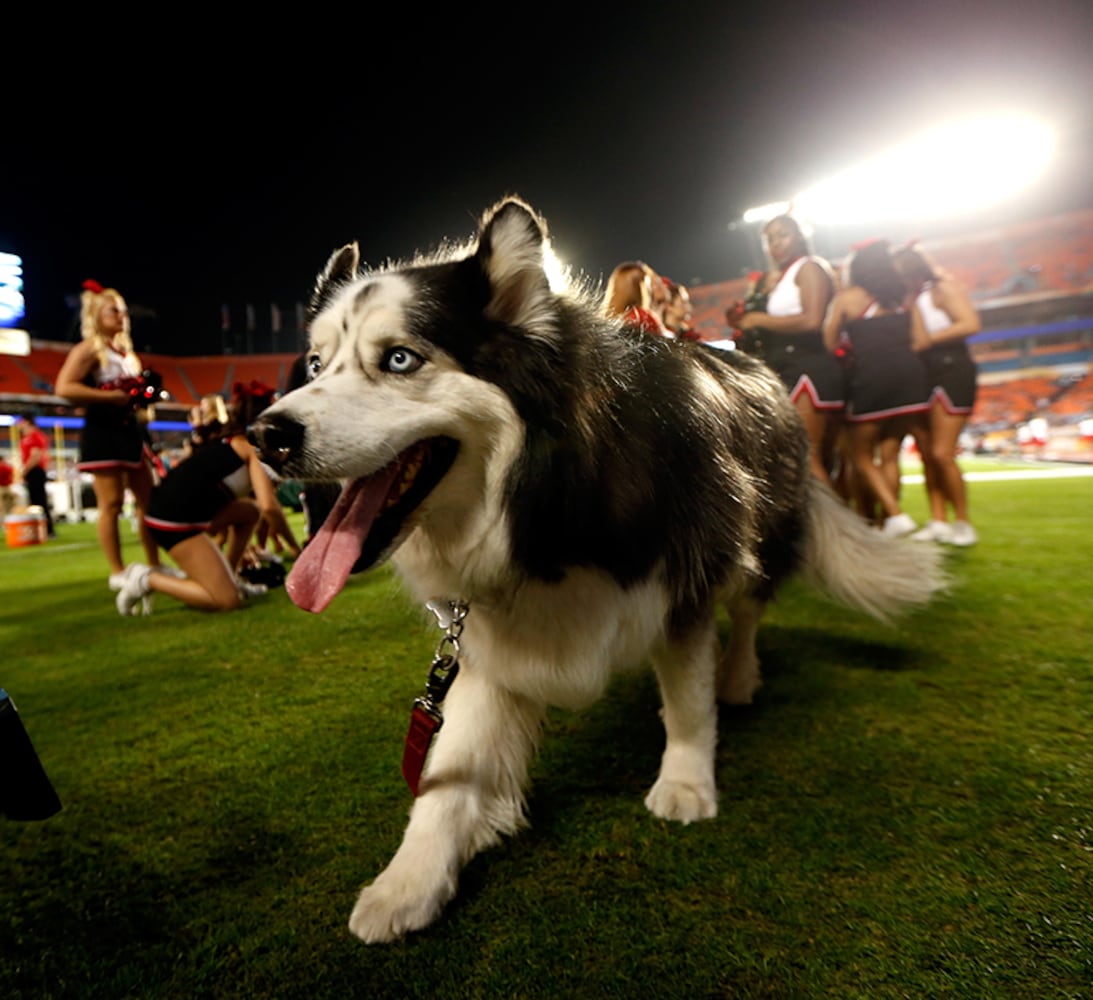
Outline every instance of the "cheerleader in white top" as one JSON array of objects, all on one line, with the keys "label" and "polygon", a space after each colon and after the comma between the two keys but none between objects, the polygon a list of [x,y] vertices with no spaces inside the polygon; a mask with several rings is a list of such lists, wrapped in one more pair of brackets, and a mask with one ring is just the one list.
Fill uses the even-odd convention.
[{"label": "cheerleader in white top", "polygon": [[121,294],[94,281],[85,281],[81,295],[81,341],[71,349],[59,372],[54,391],[86,411],[81,435],[79,468],[92,474],[98,514],[96,523],[99,542],[110,568],[110,588],[119,590],[125,566],[118,526],[127,487],[135,498],[138,530],[149,565],[159,566],[158,549],[144,526],[144,516],[153,485],[153,472],[145,450],[145,430],[132,393],[117,383],[141,375],[141,364],[132,347],[128,307]]},{"label": "cheerleader in white top", "polygon": [[763,236],[770,267],[763,281],[766,303],[763,309],[733,315],[732,322],[743,333],[742,348],[760,357],[780,376],[803,420],[810,442],[810,469],[816,477],[830,486],[830,457],[839,415],[845,405],[844,372],[838,360],[824,349],[821,331],[825,314],[836,290],[836,278],[828,262],[811,254],[798,222],[785,214],[770,220],[764,227]]},{"label": "cheerleader in white top", "polygon": [[[979,315],[966,292],[954,278],[942,271],[919,249],[912,244],[893,252],[893,262],[904,281],[908,296],[921,316],[931,344],[922,354],[932,387],[929,413],[930,449],[924,456],[925,476],[930,509],[930,522],[914,536],[920,540],[936,540],[959,546],[973,546],[979,538],[968,518],[967,488],[957,459],[959,437],[974,407],[977,387],[977,368],[968,350],[966,340],[982,328]],[[954,521],[947,520],[950,507]]]}]

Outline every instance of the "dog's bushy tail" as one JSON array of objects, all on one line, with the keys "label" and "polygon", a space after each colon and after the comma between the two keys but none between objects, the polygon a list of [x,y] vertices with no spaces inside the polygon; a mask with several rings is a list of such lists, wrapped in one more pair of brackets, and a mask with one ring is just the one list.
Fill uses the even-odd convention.
[{"label": "dog's bushy tail", "polygon": [[885,623],[900,613],[925,604],[949,585],[943,565],[943,552],[935,543],[888,538],[850,509],[830,488],[810,476],[807,516],[807,538],[802,569],[804,576],[840,603],[865,612]]}]

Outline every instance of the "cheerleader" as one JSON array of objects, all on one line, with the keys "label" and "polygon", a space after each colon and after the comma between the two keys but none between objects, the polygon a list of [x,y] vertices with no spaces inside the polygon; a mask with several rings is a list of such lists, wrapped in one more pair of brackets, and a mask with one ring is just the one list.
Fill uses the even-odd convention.
[{"label": "cheerleader", "polygon": [[[883,440],[899,443],[908,432],[923,442],[929,389],[925,368],[918,353],[930,344],[917,309],[904,309],[905,287],[892,265],[888,242],[872,241],[855,248],[847,263],[847,285],[833,300],[823,327],[824,344],[832,354],[848,351],[850,360],[846,415],[851,461],[871,495],[867,503],[880,502],[885,516],[883,532],[898,537],[916,530],[915,521],[900,509],[898,472],[886,474],[875,458]],[[862,510],[863,515],[871,518],[872,510]]]},{"label": "cheerleader", "polygon": [[660,310],[667,296],[661,279],[652,268],[640,261],[627,261],[616,266],[609,277],[602,305],[603,311],[608,317],[620,319],[627,325],[653,335],[663,337],[668,335],[661,318]]},{"label": "cheerleader", "polygon": [[831,486],[832,449],[844,403],[844,373],[838,361],[825,350],[821,332],[824,317],[836,289],[836,278],[828,262],[812,253],[797,221],[787,214],[773,218],[763,228],[763,239],[770,267],[757,290],[764,308],[737,312],[729,319],[741,333],[744,349],[762,358],[782,379],[805,426],[810,444],[809,456],[811,472],[821,481]]},{"label": "cheerleader", "polygon": [[[248,584],[238,573],[260,518],[274,536],[285,540],[295,555],[301,550],[286,519],[269,474],[245,436],[245,429],[273,400],[274,392],[266,386],[236,384],[225,424],[217,430],[205,426],[204,441],[153,489],[146,520],[152,537],[185,575],[181,578],[156,567],[135,563],[127,567],[115,602],[121,615],[131,615],[143,603],[154,593],[163,593],[197,609],[211,611],[235,610],[241,605],[243,597],[266,591],[263,585]],[[223,538],[223,547],[213,538]]]},{"label": "cheerleader", "polygon": [[98,515],[96,524],[99,543],[109,567],[109,584],[112,590],[120,589],[125,568],[118,526],[127,487],[134,497],[138,530],[148,565],[159,566],[158,551],[143,522],[154,480],[146,448],[146,412],[139,404],[145,401],[122,386],[140,379],[142,367],[131,341],[129,312],[121,293],[87,280],[81,294],[81,341],[69,351],[56,380],[55,393],[84,410],[84,423],[80,439],[80,458],[76,468],[92,475]]},{"label": "cheerleader", "polygon": [[[932,388],[928,418],[930,450],[923,458],[931,521],[915,534],[917,540],[935,540],[958,546],[975,545],[979,538],[968,518],[967,489],[957,458],[959,436],[974,408],[977,385],[977,370],[968,350],[965,339],[982,329],[979,315],[963,287],[951,276],[937,268],[921,250],[909,244],[893,253],[893,263],[905,283],[909,300],[921,315],[929,338],[929,345],[922,354]],[[953,510],[953,523],[948,522],[947,507]]]}]

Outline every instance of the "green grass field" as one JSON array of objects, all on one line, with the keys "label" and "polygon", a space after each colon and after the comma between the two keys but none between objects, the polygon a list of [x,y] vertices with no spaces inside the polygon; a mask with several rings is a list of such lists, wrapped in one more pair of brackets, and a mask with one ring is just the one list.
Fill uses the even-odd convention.
[{"label": "green grass field", "polygon": [[[398,845],[410,801],[398,771],[409,706],[422,687],[438,634],[385,569],[358,577],[321,617],[298,612],[280,589],[234,615],[206,616],[159,597],[153,617],[123,620],[116,614],[91,525],[61,525],[59,540],[40,547],[0,550],[0,685],[10,693],[65,806],[41,824],[0,821],[0,995],[7,998],[603,998],[1093,998],[1093,532],[1093,478],[972,484],[980,546],[951,552],[952,594],[889,629],[793,584],[771,610],[759,641],[767,684],[749,709],[723,709],[718,757],[721,816],[686,828],[655,820],[641,805],[663,748],[655,684],[647,672],[618,678],[606,699],[584,713],[553,712],[534,772],[529,831],[476,858],[465,871],[459,896],[433,927],[391,947],[365,947],[348,935],[346,921],[359,886],[377,874]],[[923,518],[922,488],[910,487],[907,509]]]}]

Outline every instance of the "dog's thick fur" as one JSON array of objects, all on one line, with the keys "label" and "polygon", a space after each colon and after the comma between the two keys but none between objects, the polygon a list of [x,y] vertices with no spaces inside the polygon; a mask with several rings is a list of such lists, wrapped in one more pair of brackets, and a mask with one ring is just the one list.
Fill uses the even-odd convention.
[{"label": "dog's thick fur", "polygon": [[[508,198],[486,214],[471,245],[376,272],[361,272],[355,245],[336,252],[315,287],[309,383],[277,402],[252,429],[252,439],[285,475],[306,480],[347,480],[341,503],[293,571],[289,590],[300,605],[321,611],[355,567],[390,556],[419,601],[438,596],[469,601],[459,672],[444,706],[446,720],[432,750],[402,845],[385,871],[360,894],[349,925],[366,942],[386,942],[431,923],[455,893],[460,869],[474,854],[523,826],[527,772],[547,705],[584,706],[602,694],[614,669],[651,660],[660,685],[666,741],[660,772],[644,803],[658,817],[686,823],[715,816],[718,806],[714,769],[718,699],[748,703],[760,682],[754,640],[762,611],[781,581],[798,568],[842,602],[881,618],[926,601],[943,583],[934,547],[893,541],[869,527],[808,473],[807,437],[781,383],[765,366],[742,354],[653,338],[603,318],[587,290],[552,291],[544,268],[547,240],[544,222],[523,202]],[[719,653],[714,608],[722,602],[733,624],[728,649]]]}]

